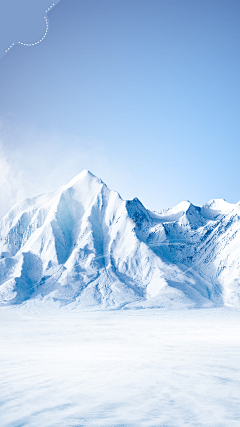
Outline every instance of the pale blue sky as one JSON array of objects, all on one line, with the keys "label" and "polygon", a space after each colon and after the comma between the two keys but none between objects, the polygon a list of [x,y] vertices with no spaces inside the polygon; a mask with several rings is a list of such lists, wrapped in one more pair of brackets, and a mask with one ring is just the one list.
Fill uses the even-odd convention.
[{"label": "pale blue sky", "polygon": [[[139,197],[146,207],[156,210],[172,206],[186,198],[199,206],[213,198],[222,198],[235,203],[240,200],[239,184],[240,180],[240,97],[240,2],[236,0],[81,0],[61,0],[49,14],[50,29],[43,43],[33,47],[16,46],[0,60],[0,134],[3,177],[0,182],[0,187],[9,188],[10,196],[6,192],[2,210],[21,197],[52,190],[65,183],[86,167],[103,179],[110,188],[118,191],[125,198]],[[26,43],[33,43],[45,30],[41,8],[46,7],[46,0],[36,0],[39,10],[28,19],[37,23],[25,32]],[[6,22],[10,22],[11,14],[8,10]]]}]

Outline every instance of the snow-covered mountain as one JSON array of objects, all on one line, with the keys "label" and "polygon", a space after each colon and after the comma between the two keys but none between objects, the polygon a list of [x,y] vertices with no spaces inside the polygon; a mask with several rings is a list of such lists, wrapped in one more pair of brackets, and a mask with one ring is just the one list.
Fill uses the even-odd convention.
[{"label": "snow-covered mountain", "polygon": [[0,223],[0,304],[47,304],[55,301],[59,305],[67,305],[71,308],[106,309],[156,307],[186,307],[201,306],[208,307],[225,304],[238,306],[240,301],[240,204],[230,204],[223,200],[213,200],[202,207],[195,206],[188,202],[183,202],[173,208],[157,212],[148,211],[138,199],[123,201],[117,192],[109,190],[103,182],[85,169],[67,185],[63,186],[56,192],[21,201],[13,207]]}]

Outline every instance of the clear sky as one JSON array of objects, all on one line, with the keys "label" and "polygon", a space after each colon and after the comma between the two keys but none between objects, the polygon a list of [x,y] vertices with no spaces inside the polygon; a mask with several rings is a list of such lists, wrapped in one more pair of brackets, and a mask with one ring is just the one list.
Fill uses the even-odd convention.
[{"label": "clear sky", "polygon": [[[30,1],[17,1],[24,9],[5,8],[6,36],[2,37],[0,71],[0,164],[1,216],[20,198],[56,189],[86,168],[101,178],[110,188],[118,191],[124,199],[138,197],[146,207],[155,210],[170,207],[186,199],[199,206],[213,198],[223,198],[234,203],[240,201],[240,4],[239,0],[62,0],[48,13],[50,29],[42,42],[34,46],[15,45],[6,55],[3,51],[11,42],[20,38],[17,22],[22,29],[21,42],[34,43],[45,33],[44,10],[52,1],[34,0],[38,7],[34,12],[26,6]],[[13,15],[16,22],[13,39],[9,26]],[[25,16],[24,25],[20,14]]]}]

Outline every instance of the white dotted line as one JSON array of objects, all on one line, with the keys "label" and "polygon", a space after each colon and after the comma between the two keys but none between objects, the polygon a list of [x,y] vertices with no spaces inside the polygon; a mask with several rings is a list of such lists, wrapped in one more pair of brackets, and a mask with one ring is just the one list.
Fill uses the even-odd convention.
[{"label": "white dotted line", "polygon": [[48,13],[54,5],[54,3],[44,12]]},{"label": "white dotted line", "polygon": [[44,16],[44,17],[46,24],[46,30],[42,38],[37,42],[30,44],[23,43],[19,41],[18,44],[25,46],[33,46],[38,44],[41,43],[46,36],[49,28],[48,20],[47,17]]},{"label": "white dotted line", "polygon": [[7,52],[14,46],[14,42],[7,50],[4,51]]},{"label": "white dotted line", "polygon": [[[45,15],[44,17],[46,24],[46,29],[44,34],[42,38],[38,41],[34,43],[29,44],[23,43],[19,41],[18,44],[25,46],[33,46],[38,44],[42,42],[46,36],[48,32],[49,28],[48,18]],[[47,13],[54,7],[54,3],[44,12]],[[14,42],[5,52],[8,52],[15,44]]]}]

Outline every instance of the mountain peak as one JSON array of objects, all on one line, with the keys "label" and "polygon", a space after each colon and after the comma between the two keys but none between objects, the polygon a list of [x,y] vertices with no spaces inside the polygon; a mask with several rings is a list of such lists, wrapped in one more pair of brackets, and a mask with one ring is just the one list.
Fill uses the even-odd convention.
[{"label": "mountain peak", "polygon": [[216,218],[220,215],[225,214],[233,210],[236,205],[228,202],[224,199],[212,199],[207,203],[202,206],[201,211],[202,215],[203,215],[208,218],[212,218],[212,219]]},{"label": "mountain peak", "polygon": [[[19,304],[29,300],[30,305],[36,298],[45,304],[46,299],[57,301],[61,304],[74,304],[83,307],[121,308],[134,305],[143,307],[162,306],[172,304],[178,306],[180,300],[183,306],[190,304],[200,306],[207,306],[224,302],[240,306],[239,287],[240,268],[238,263],[240,238],[239,225],[240,221],[237,215],[226,226],[225,213],[239,206],[229,204],[223,200],[212,200],[201,208],[193,205],[188,201],[184,201],[172,208],[156,213],[147,210],[138,198],[124,202],[116,192],[108,189],[101,179],[85,169],[56,192],[25,200],[15,206],[0,224],[0,304]],[[212,223],[217,218],[218,224]]]},{"label": "mountain peak", "polygon": [[103,183],[101,179],[91,173],[88,169],[85,169],[77,175],[67,184],[62,187],[67,188],[68,188],[72,187],[79,182],[79,183],[83,183],[85,181],[91,180],[95,180],[102,184]]}]

